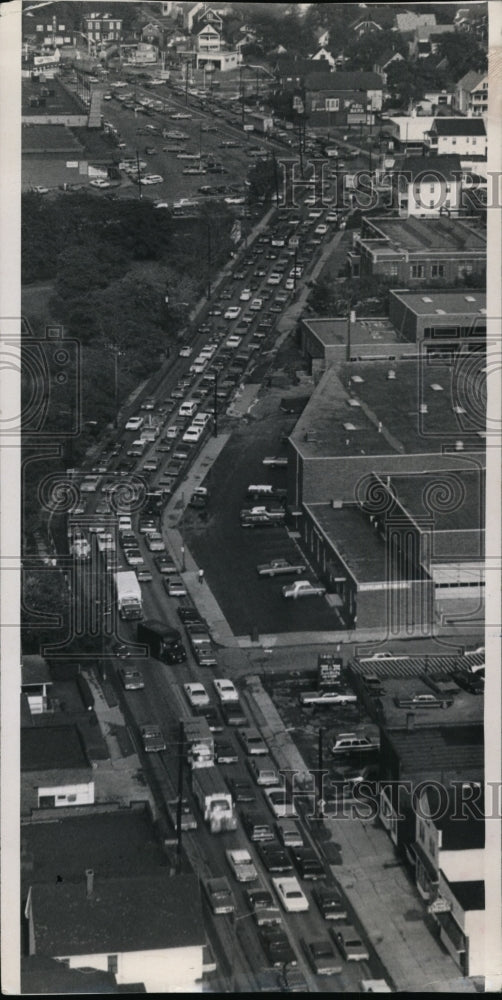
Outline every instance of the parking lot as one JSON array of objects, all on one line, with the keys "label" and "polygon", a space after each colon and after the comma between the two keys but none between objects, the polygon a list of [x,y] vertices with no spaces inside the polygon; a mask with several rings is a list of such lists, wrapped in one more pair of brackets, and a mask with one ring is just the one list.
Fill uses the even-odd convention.
[{"label": "parking lot", "polygon": [[[249,483],[271,483],[275,488],[286,487],[286,470],[262,465],[264,456],[286,453],[282,437],[290,432],[295,420],[277,410],[249,423],[241,421],[211,471],[208,482],[211,498],[206,518],[189,508],[185,515],[182,528],[186,542],[198,565],[204,568],[207,581],[235,635],[251,634],[255,628],[261,634],[307,631],[331,631],[337,628],[337,618],[323,597],[311,597],[298,601],[282,598],[282,586],[296,577],[259,578],[256,566],[277,557],[297,560],[300,552],[284,526],[240,528],[239,515]],[[308,566],[300,578],[316,580]]]}]

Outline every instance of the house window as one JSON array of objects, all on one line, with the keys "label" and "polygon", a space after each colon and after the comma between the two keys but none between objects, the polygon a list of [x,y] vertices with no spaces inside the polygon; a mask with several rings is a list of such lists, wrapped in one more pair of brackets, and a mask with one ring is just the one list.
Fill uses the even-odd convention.
[{"label": "house window", "polygon": [[398,274],[398,264],[396,263],[391,263],[389,268],[389,272],[391,276],[397,276]]},{"label": "house window", "polygon": [[430,193],[432,193],[432,195],[435,191],[435,184],[431,184],[430,187]]},{"label": "house window", "polygon": [[477,144],[477,139],[475,138],[472,139],[472,144],[475,145]]},{"label": "house window", "polygon": [[457,141],[456,138],[453,138],[452,141],[452,145],[456,145]]},{"label": "house window", "polygon": [[431,264],[431,277],[434,278],[440,277],[444,277],[445,273],[444,264]]},{"label": "house window", "polygon": [[436,208],[435,207],[435,200],[433,199],[431,199],[429,203],[429,207],[432,209]]},{"label": "house window", "polygon": [[325,98],[325,109],[328,111],[339,111],[339,99],[335,98]]},{"label": "house window", "polygon": [[411,267],[411,278],[424,278],[424,265],[420,264],[412,264]]},{"label": "house window", "polygon": [[115,974],[117,974],[118,970],[118,955],[108,955],[108,972]]}]

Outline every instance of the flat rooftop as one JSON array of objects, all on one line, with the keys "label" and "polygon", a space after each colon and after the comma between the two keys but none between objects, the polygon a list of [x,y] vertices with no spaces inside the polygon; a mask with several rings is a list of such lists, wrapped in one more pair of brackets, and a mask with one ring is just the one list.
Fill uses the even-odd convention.
[{"label": "flat rooftop", "polygon": [[167,864],[167,857],[156,834],[150,814],[146,808],[134,810],[122,809],[101,814],[94,807],[92,814],[53,819],[49,822],[23,824],[21,831],[21,876],[26,886],[35,883],[55,883],[58,876],[65,882],[81,882],[86,869],[91,868],[102,877],[121,876],[125,871],[131,876],[151,874]]},{"label": "flat rooftop", "polygon": [[[451,442],[452,452],[456,441],[463,441],[463,451],[472,451],[484,454],[485,442],[478,432],[478,424],[470,420],[468,413],[454,410],[458,405],[455,368],[446,361],[436,359],[427,367],[422,360],[410,359],[390,363],[386,361],[351,362],[340,365],[336,374],[331,368],[324,374],[293,430],[290,439],[302,456],[311,458],[371,455],[444,453],[445,443]],[[427,405],[427,413],[419,412],[422,404]],[[481,408],[483,389],[481,385],[479,404]],[[389,372],[394,372],[395,378],[388,379]]]},{"label": "flat rooftop", "polygon": [[[397,344],[398,339],[395,329],[386,317],[369,317],[367,318],[359,318],[350,325],[350,336],[352,344],[367,344],[376,342]],[[312,319],[304,320],[304,325],[325,347],[343,345],[347,343],[348,337],[348,328],[347,319],[332,318]]]},{"label": "flat rooftop", "polygon": [[42,771],[54,769],[67,771],[73,769],[83,769],[90,768],[90,764],[85,754],[78,730],[76,726],[61,725],[63,726],[38,726],[31,728],[23,728],[21,732],[21,771]]},{"label": "flat rooftop", "polygon": [[448,710],[437,709],[429,712],[439,714],[434,726],[434,719],[414,730],[408,731],[405,725],[386,735],[400,761],[400,777],[412,775],[421,776],[441,772],[445,780],[477,780],[482,779],[484,768],[484,733],[482,724],[442,725],[443,717]]},{"label": "flat rooftop", "polygon": [[467,315],[475,317],[486,316],[486,292],[475,289],[463,291],[455,290],[435,290],[431,291],[425,290],[420,292],[407,290],[393,290],[391,292],[392,297],[404,303],[407,309],[420,316],[430,316],[435,318],[445,313],[449,316],[460,315]]},{"label": "flat rooftop", "polygon": [[[75,95],[66,90],[56,78],[35,82],[30,78],[22,78],[21,105],[21,117],[43,117],[49,115],[80,115],[88,113],[85,106]],[[41,106],[33,106],[29,103],[31,98],[40,98],[46,102]]]},{"label": "flat rooftop", "polygon": [[435,727],[443,729],[450,726],[482,724],[484,712],[484,698],[461,689],[453,697],[453,703],[444,709],[440,707],[430,708],[405,707],[397,705],[393,699],[408,698],[415,694],[431,695],[431,688],[420,678],[401,678],[386,678],[385,683],[385,693],[379,696],[381,707],[381,716],[384,727],[391,729],[407,729],[407,716],[412,712],[414,716],[414,728]]},{"label": "flat rooftop", "polygon": [[357,507],[345,507],[333,509],[329,503],[307,504],[305,509],[332,543],[354,578],[360,582],[378,582],[387,580],[388,571],[385,543],[375,531],[368,517]]},{"label": "flat rooftop", "polygon": [[480,523],[484,521],[485,492],[483,470],[470,471],[464,470],[460,473],[439,476],[435,473],[427,474],[421,473],[406,475],[391,476],[390,485],[403,508],[414,518],[432,517],[434,524],[434,531],[443,532],[478,530]]},{"label": "flat rooftop", "polygon": [[450,218],[432,218],[422,219],[414,217],[407,218],[387,217],[366,217],[363,222],[362,242],[366,243],[376,239],[387,240],[392,245],[388,249],[429,252],[440,251],[486,253],[486,232],[475,218],[468,221]]}]

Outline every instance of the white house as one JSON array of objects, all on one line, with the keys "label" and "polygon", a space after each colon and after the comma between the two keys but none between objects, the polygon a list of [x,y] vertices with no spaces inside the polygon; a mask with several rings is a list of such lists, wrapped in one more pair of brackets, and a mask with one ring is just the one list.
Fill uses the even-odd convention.
[{"label": "white house", "polygon": [[221,37],[220,33],[211,25],[209,24],[204,26],[198,34],[196,43],[198,52],[204,53],[211,52],[219,52],[222,46]]},{"label": "white house", "polygon": [[427,157],[416,156],[406,158],[396,174],[396,192],[398,212],[401,217],[438,217],[443,214],[459,214],[462,207],[462,172],[460,158],[456,156]]},{"label": "white house", "polygon": [[23,655],[22,660],[22,682],[21,687],[22,693],[26,695],[31,715],[47,712],[49,705],[49,695],[52,684],[52,680],[49,668],[45,659],[38,655]]},{"label": "white house", "polygon": [[488,76],[484,75],[473,87],[469,95],[467,110],[467,114],[471,116],[480,116],[485,117],[488,112]]},{"label": "white house", "polygon": [[484,79],[483,75],[472,70],[466,73],[456,84],[455,89],[455,96],[454,105],[457,111],[462,115],[467,115],[470,103],[472,91],[477,84]]},{"label": "white house", "polygon": [[455,154],[465,157],[475,156],[487,158],[487,135],[484,121],[481,115],[463,118],[443,117],[435,118],[428,132],[427,139],[430,152],[438,155]]},{"label": "white house", "polygon": [[334,69],[336,60],[330,51],[326,47],[322,46],[311,58],[315,61],[325,60],[333,70]]},{"label": "white house", "polygon": [[66,806],[93,805],[95,790],[93,769],[76,725],[47,726],[25,727],[21,729],[21,811],[23,815],[31,815],[35,810],[43,808],[58,808]]},{"label": "white house", "polygon": [[194,875],[170,876],[167,871],[153,875],[101,878],[89,868],[80,883],[65,882],[31,885],[24,910],[28,925],[28,954],[57,959],[71,968],[89,968],[114,973],[118,987],[143,984],[147,993],[167,994],[201,992],[205,935],[198,882]]}]

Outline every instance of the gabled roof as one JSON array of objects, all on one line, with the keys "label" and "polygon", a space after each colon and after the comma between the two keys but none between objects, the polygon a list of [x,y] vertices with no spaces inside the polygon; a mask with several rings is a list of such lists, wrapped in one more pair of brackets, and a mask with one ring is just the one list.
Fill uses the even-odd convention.
[{"label": "gabled roof", "polygon": [[382,89],[383,84],[381,76],[377,73],[364,71],[341,71],[343,72],[325,73],[310,73],[306,80],[306,85],[309,90],[314,91],[333,90],[346,91],[376,89]]},{"label": "gabled roof", "polygon": [[101,879],[96,875],[91,893],[88,897],[85,878],[78,884],[60,883],[31,886],[31,894],[35,949],[37,956],[62,957],[77,955],[115,954],[185,947],[202,946],[205,942],[205,933],[197,878],[193,875],[181,875],[170,877],[166,872],[148,876]]},{"label": "gabled roof", "polygon": [[486,129],[484,121],[482,117],[464,117],[460,118],[444,117],[439,117],[434,120],[431,131],[440,136],[486,136]]},{"label": "gabled roof", "polygon": [[472,70],[466,73],[457,83],[457,87],[465,90],[470,92],[483,78],[485,75]]}]

